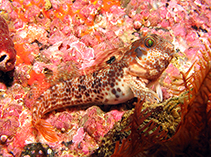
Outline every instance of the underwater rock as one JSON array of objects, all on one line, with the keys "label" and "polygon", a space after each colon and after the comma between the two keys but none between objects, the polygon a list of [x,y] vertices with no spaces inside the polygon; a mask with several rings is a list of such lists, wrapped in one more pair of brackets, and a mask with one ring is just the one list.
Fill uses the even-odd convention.
[{"label": "underwater rock", "polygon": [[21,157],[31,156],[32,157],[38,157],[36,156],[43,157],[54,157],[55,155],[54,151],[46,144],[36,143],[31,143],[33,144],[29,144],[24,147],[24,149],[21,154]]}]

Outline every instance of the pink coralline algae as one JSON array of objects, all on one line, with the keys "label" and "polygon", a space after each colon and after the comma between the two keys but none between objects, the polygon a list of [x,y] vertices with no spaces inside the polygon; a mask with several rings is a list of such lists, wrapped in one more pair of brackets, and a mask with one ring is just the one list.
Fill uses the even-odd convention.
[{"label": "pink coralline algae", "polygon": [[116,111],[116,116],[118,116],[120,117],[115,120],[113,116],[110,112],[106,114],[103,113],[100,109],[96,107],[93,107],[88,109],[86,115],[80,120],[84,122],[83,126],[85,131],[98,142],[99,142],[103,139],[101,139],[113,126],[115,122],[121,120],[121,115],[124,113]]},{"label": "pink coralline algae", "polygon": [[19,125],[18,121],[14,119],[16,118],[12,117],[10,118],[2,118],[0,121],[0,127],[1,125],[0,130],[0,136],[5,135],[9,136],[10,137],[14,136],[14,135],[16,132],[16,130]]},{"label": "pink coralline algae", "polygon": [[16,52],[14,48],[14,44],[10,36],[8,26],[5,20],[0,16],[0,71],[1,71],[5,72],[13,70],[15,66],[16,56]]},{"label": "pink coralline algae", "polygon": [[[71,110],[67,110],[62,112],[60,112],[53,116],[49,116],[47,119],[48,122],[52,124],[52,126],[56,128],[59,138],[62,142],[56,142],[55,147],[59,147],[61,148],[57,151],[58,155],[63,154],[72,154],[75,150],[79,154],[88,154],[96,149],[99,145],[101,141],[103,136],[111,129],[115,122],[120,120],[122,115],[125,112],[113,110],[105,114],[100,108],[96,106],[92,106],[85,111],[83,110],[77,110],[73,107]],[[33,136],[28,132],[27,137],[28,140],[33,140]],[[43,137],[39,134],[40,141],[46,142]],[[27,121],[25,125],[29,123]],[[21,143],[23,144],[23,138]],[[29,131],[31,130],[25,129]],[[54,148],[54,145],[50,145],[53,146]]]},{"label": "pink coralline algae", "polygon": [[[89,65],[92,60],[93,62],[94,58],[94,50],[91,48],[87,47],[84,43],[79,41],[78,39],[73,36],[68,36],[70,37],[66,38],[62,41],[60,41],[56,43],[48,49],[42,52],[51,60],[52,63],[57,64],[61,64],[62,62],[66,62],[72,60],[76,60],[76,61],[81,63],[81,68],[83,69]],[[54,40],[56,39],[52,39],[50,40]]]},{"label": "pink coralline algae", "polygon": [[1,111],[0,128],[0,136],[5,135],[6,135],[10,138],[12,138],[15,134],[19,125],[19,118],[20,114],[22,111],[22,106],[18,105],[15,101],[12,101],[12,99],[8,98],[1,101],[0,102],[1,104],[5,104],[0,106]]}]

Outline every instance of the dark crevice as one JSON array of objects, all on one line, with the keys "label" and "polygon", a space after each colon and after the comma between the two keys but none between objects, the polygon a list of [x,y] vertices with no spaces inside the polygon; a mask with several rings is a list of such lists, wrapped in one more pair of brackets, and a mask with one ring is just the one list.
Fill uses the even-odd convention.
[{"label": "dark crevice", "polygon": [[7,56],[8,55],[4,55],[0,57],[0,62],[2,62]]}]

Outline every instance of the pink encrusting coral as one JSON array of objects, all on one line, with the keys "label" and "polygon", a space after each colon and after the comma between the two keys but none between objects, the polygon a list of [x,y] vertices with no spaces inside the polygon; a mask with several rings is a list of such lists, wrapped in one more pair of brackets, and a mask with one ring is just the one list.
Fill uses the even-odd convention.
[{"label": "pink encrusting coral", "polygon": [[[52,152],[55,152],[55,156],[88,156],[100,146],[103,137],[113,126],[116,122],[120,120],[125,110],[117,108],[112,109],[108,112],[103,111],[99,107],[93,106],[87,109],[80,107],[72,107],[50,112],[43,117],[48,123],[52,125],[60,140],[55,143],[51,143],[45,140],[41,135],[31,124],[32,114],[30,108],[41,94],[51,86],[61,81],[68,80],[79,75],[84,72],[83,70],[98,63],[113,49],[126,47],[139,38],[139,34],[152,33],[160,35],[174,44],[177,54],[167,69],[163,74],[160,81],[162,85],[166,85],[166,87],[162,87],[164,100],[168,99],[173,95],[171,91],[168,87],[174,79],[174,76],[180,75],[180,71],[186,72],[187,70],[196,59],[197,54],[200,54],[199,50],[204,47],[202,40],[206,40],[211,34],[211,21],[210,0],[190,0],[186,1],[174,0],[131,0],[127,1],[113,0],[65,0],[61,1],[49,0],[2,0],[0,7],[1,12],[0,23],[0,71],[6,72],[14,69],[15,65],[14,80],[12,86],[8,87],[0,83],[0,155],[7,156],[34,155],[37,145],[32,144],[40,142],[44,145],[40,148],[46,156],[45,151],[50,147]],[[30,151],[27,152],[25,146],[30,146]],[[119,56],[115,54],[117,61]],[[45,143],[49,147],[45,147]]]},{"label": "pink encrusting coral", "polygon": [[6,72],[9,71],[13,70],[15,66],[16,56],[16,50],[14,48],[14,44],[10,36],[8,26],[5,20],[0,16],[0,71]]}]

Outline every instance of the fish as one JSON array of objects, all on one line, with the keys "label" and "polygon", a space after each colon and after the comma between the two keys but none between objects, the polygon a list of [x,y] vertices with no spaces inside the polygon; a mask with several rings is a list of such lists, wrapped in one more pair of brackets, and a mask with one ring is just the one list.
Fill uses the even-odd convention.
[{"label": "fish", "polygon": [[[162,100],[162,92],[158,83],[157,83],[160,76],[167,67],[174,56],[174,47],[172,43],[160,36],[155,34],[146,34],[131,44],[125,51],[121,50],[122,55],[119,57],[112,56],[107,60],[102,60],[103,64],[99,64],[98,68],[96,71],[84,74],[66,81],[56,84],[45,91],[36,101],[32,109],[32,124],[48,142],[55,142],[59,139],[54,131],[52,126],[43,119],[42,119],[45,114],[57,109],[69,106],[74,106],[88,104],[96,104],[113,105],[125,102],[135,97],[141,99],[145,98],[150,101],[158,100]],[[150,88],[154,85],[156,87],[156,91]],[[111,55],[115,52],[114,51],[110,51]]]}]

